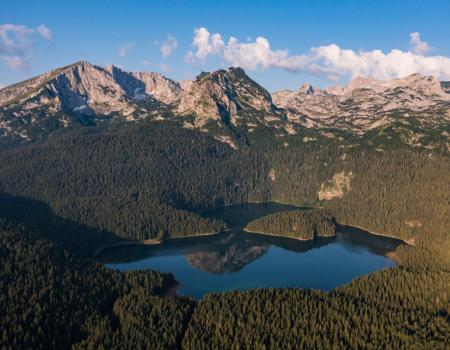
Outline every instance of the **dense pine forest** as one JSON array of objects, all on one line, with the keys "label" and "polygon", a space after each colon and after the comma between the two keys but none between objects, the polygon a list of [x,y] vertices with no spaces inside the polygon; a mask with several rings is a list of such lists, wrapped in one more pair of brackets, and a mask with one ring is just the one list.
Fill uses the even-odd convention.
[{"label": "dense pine forest", "polygon": [[[446,152],[430,154],[397,147],[381,152],[366,144],[351,146],[338,139],[315,143],[302,142],[303,135],[292,135],[285,146],[262,125],[249,136],[245,132],[229,127],[227,132],[235,139],[237,150],[214,138],[210,133],[182,128],[174,121],[143,123],[114,131],[63,138],[39,145],[0,152],[0,285],[1,325],[0,348],[7,349],[320,349],[445,349],[450,339],[450,181],[450,160]],[[371,231],[404,239],[415,245],[399,247],[395,254],[400,262],[398,267],[371,274],[330,292],[286,288],[228,292],[205,296],[198,304],[190,297],[165,298],[161,296],[174,284],[177,276],[153,271],[121,272],[109,269],[91,259],[94,249],[103,244],[127,240],[154,240],[216,232],[227,229],[224,222],[203,216],[201,210],[235,203],[272,200],[299,205],[323,207],[326,221],[357,226]],[[349,185],[342,187],[342,196],[327,200],[320,199],[318,193],[325,187],[340,187],[333,179],[340,173],[351,174]],[[329,233],[319,225],[316,233]],[[286,233],[294,227],[286,222]]]},{"label": "dense pine forest", "polygon": [[335,234],[336,230],[336,226],[334,218],[329,210],[311,210],[307,211],[292,211],[272,214],[251,222],[247,224],[246,231],[255,232],[279,235],[303,239],[312,239],[317,236],[331,236]]}]

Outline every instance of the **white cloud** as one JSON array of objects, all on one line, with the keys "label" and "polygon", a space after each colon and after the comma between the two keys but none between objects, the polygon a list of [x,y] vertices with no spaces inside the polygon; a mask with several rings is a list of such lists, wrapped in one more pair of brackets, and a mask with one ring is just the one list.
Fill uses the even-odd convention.
[{"label": "white cloud", "polygon": [[417,54],[425,56],[426,55],[431,51],[435,49],[431,47],[425,42],[420,41],[420,34],[417,32],[410,34],[411,39],[410,43],[412,46],[412,51]]},{"label": "white cloud", "polygon": [[121,45],[119,48],[119,57],[121,58],[125,58],[127,54],[131,49],[134,45],[133,43],[124,43],[122,47]]},{"label": "white cloud", "polygon": [[232,37],[226,45],[219,34],[215,34],[211,35],[206,28],[201,28],[194,31],[195,35],[192,46],[199,48],[195,54],[191,50],[185,59],[185,61],[195,66],[204,64],[208,56],[212,55],[220,57],[224,61],[232,65],[255,71],[260,67],[264,70],[273,67],[277,67],[291,71],[301,71],[308,62],[308,58],[306,55],[294,56],[289,56],[288,50],[271,50],[267,39],[260,37],[256,39],[256,42],[250,43],[240,43],[236,38]]},{"label": "white cloud", "polygon": [[125,67],[121,65],[115,64],[113,64],[113,66],[118,68],[122,70],[123,71],[125,71]]},{"label": "white cloud", "polygon": [[[0,54],[9,55],[0,57],[2,61],[9,65],[9,67],[15,70],[22,70],[28,73],[31,71],[29,61],[33,56],[33,44],[28,40],[28,36],[33,35],[35,30],[22,25],[3,24],[5,25],[0,25]],[[51,31],[42,24],[41,26],[37,27],[37,31],[47,40],[52,41]]]},{"label": "white cloud", "polygon": [[167,35],[168,39],[167,41],[163,41],[163,44],[161,48],[161,52],[163,53],[163,59],[164,59],[172,54],[172,51],[176,50],[178,47],[178,43],[175,37],[173,37],[168,33]]},{"label": "white cloud", "polygon": [[372,77],[378,80],[389,80],[394,77],[401,78],[415,73],[419,73],[423,75],[432,75],[439,79],[445,80],[450,78],[450,58],[441,56],[427,57],[410,52],[405,52],[396,49],[386,54],[379,50],[375,50],[371,52],[355,52],[351,50],[340,49],[337,45],[330,45],[311,49],[311,60],[316,61],[323,64],[314,66],[315,70],[310,71],[312,74],[324,76],[331,80],[337,81],[341,76],[348,75],[352,78],[359,76],[368,77]]},{"label": "white cloud", "polygon": [[[17,26],[10,24],[6,24],[4,25],[0,25],[0,36],[1,40],[0,47],[0,54],[6,54],[24,56],[27,51],[31,50],[32,46],[28,40],[27,36],[34,33],[34,29],[29,29],[22,25]],[[17,43],[7,35],[9,32],[13,33],[18,43]]]},{"label": "white cloud", "polygon": [[0,56],[1,60],[5,62],[7,64],[14,70],[23,70],[27,72],[30,72],[30,67],[28,58],[23,58],[16,56],[12,57],[4,56]]},{"label": "white cloud", "polygon": [[195,77],[190,73],[185,73],[185,75],[188,79],[192,79]]},{"label": "white cloud", "polygon": [[158,65],[164,72],[169,73],[173,73],[174,71],[174,69],[170,66],[166,64],[160,63],[162,64],[158,64]]},{"label": "white cloud", "polygon": [[151,64],[149,61],[141,61],[141,64],[145,66],[147,66]]},{"label": "white cloud", "polygon": [[47,29],[43,23],[41,26],[37,27],[37,30],[46,40],[51,41],[53,40],[50,30],[48,28]]},{"label": "white cloud", "polygon": [[160,42],[157,40],[153,40],[155,41],[151,41],[152,44],[159,45]]},{"label": "white cloud", "polygon": [[0,89],[2,89],[6,87],[6,85],[1,83],[0,84]]},{"label": "white cloud", "polygon": [[261,37],[257,38],[255,42],[241,43],[235,38],[231,37],[226,45],[220,34],[210,34],[206,28],[194,29],[195,36],[193,40],[192,47],[197,49],[196,53],[190,50],[184,61],[194,66],[202,66],[210,55],[218,57],[226,64],[235,66],[254,71],[268,69],[274,67],[283,69],[292,72],[302,72],[318,76],[322,76],[333,81],[337,81],[343,76],[350,76],[354,78],[358,76],[371,77],[380,80],[388,80],[394,77],[404,77],[414,73],[419,73],[425,75],[432,75],[442,80],[450,79],[450,58],[442,56],[424,57],[432,49],[424,42],[420,42],[419,33],[411,33],[412,51],[405,52],[395,49],[386,54],[379,50],[369,52],[340,49],[336,44],[311,48],[308,53],[294,56],[290,55],[288,50],[271,50],[268,40]]}]

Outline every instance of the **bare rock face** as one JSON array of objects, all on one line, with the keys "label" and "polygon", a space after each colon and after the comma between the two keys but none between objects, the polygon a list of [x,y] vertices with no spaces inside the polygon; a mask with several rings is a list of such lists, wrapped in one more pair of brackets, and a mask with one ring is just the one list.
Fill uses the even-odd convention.
[{"label": "bare rock face", "polygon": [[[357,132],[364,132],[390,123],[394,120],[391,115],[395,112],[407,113],[419,113],[423,116],[436,114],[443,110],[450,111],[450,85],[445,82],[439,82],[435,77],[429,76],[422,77],[419,73],[400,79],[396,78],[386,82],[378,81],[372,78],[365,78],[359,77],[354,79],[346,86],[329,86],[323,91],[312,87],[308,84],[304,84],[301,88],[293,92],[282,90],[272,94],[275,106],[287,109],[287,117],[290,121],[299,123],[309,128],[334,127]],[[450,114],[441,113],[445,120]]]},{"label": "bare rock face", "polygon": [[[43,125],[52,125],[52,130],[62,127],[66,127],[72,123],[92,124],[92,120],[97,116],[105,115],[112,120],[118,116],[127,120],[131,121],[144,117],[151,116],[179,98],[183,92],[183,87],[188,87],[191,81],[175,81],[165,78],[161,74],[152,72],[134,73],[125,72],[115,66],[101,67],[83,61],[64,67],[56,69],[42,75],[0,90],[0,136],[28,138],[27,133],[28,129],[41,130],[45,133],[52,132]],[[146,99],[146,103],[140,103],[139,107],[135,107],[136,102]]]},{"label": "bare rock face", "polygon": [[347,191],[351,190],[351,180],[353,177],[353,173],[350,171],[348,174],[344,171],[341,172],[334,175],[332,180],[322,184],[321,189],[318,193],[319,200],[329,200],[337,197],[339,198],[343,196]]},{"label": "bare rock face", "polygon": [[16,84],[0,89],[0,105],[12,100],[18,96],[23,93],[30,92],[51,76],[52,71],[51,71],[44,74],[28,80],[18,84]]},{"label": "bare rock face", "polygon": [[63,72],[49,81],[44,87],[50,91],[53,95],[58,97],[61,102],[62,108],[66,108],[82,115],[91,116],[104,111],[101,107],[108,106],[110,110],[119,109],[125,103],[131,99],[120,85],[116,81],[112,75],[100,67],[94,66],[85,61],[67,69]]},{"label": "bare rock face", "polygon": [[[46,89],[61,100],[61,106],[84,115],[93,115],[96,111],[96,104],[112,106],[111,110],[118,110],[129,100],[140,100],[148,97],[152,97],[167,104],[172,102],[179,98],[183,92],[182,85],[188,87],[191,81],[184,81],[178,82],[165,78],[161,74],[152,72],[134,73],[125,72],[114,66],[103,67],[92,65],[87,62],[79,62],[73,65],[54,70],[32,79],[0,90],[0,104],[4,104],[14,99],[28,99],[33,93],[38,94],[41,89]],[[104,113],[103,108],[99,107]]]},{"label": "bare rock face", "polygon": [[117,83],[122,87],[129,97],[135,100],[140,100],[148,97],[152,97],[167,104],[171,103],[181,96],[185,87],[189,86],[190,81],[181,81],[177,82],[170,79],[164,78],[161,74],[153,72],[125,72],[113,65],[105,67],[105,71],[109,72],[114,78]]},{"label": "bare rock face", "polygon": [[207,118],[215,118],[223,121],[229,118],[230,115],[237,113],[237,103],[235,98],[230,94],[229,83],[227,76],[227,72],[223,70],[219,70],[194,81],[186,92],[182,97],[176,109],[180,114],[195,113],[197,117],[202,119]]},{"label": "bare rock face", "polygon": [[200,126],[210,119],[214,119],[225,122],[230,122],[235,123],[240,111],[247,114],[256,115],[258,111],[271,113],[274,109],[270,93],[248,77],[241,68],[231,68],[226,71],[222,69],[212,73],[202,73],[192,82],[187,90],[182,96],[179,102],[174,110],[181,115],[192,114],[196,116],[195,126]]},{"label": "bare rock face", "polygon": [[276,106],[284,108],[289,107],[295,108],[301,105],[305,100],[314,96],[322,96],[323,94],[320,88],[315,87],[310,85],[309,83],[305,83],[298,89],[294,91],[290,91],[285,89],[279,91],[273,94],[272,95],[273,102]]}]

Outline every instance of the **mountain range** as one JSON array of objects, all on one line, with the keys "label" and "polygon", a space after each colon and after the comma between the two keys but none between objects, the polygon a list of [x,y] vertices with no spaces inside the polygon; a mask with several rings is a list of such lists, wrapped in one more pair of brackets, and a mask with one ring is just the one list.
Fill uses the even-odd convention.
[{"label": "mountain range", "polygon": [[23,82],[0,89],[0,141],[4,148],[16,147],[34,143],[41,143],[50,138],[63,136],[67,133],[78,133],[93,129],[106,130],[141,121],[170,119],[178,121],[181,126],[213,133],[216,138],[238,149],[239,142],[251,142],[253,131],[259,127],[288,144],[290,136],[296,135],[300,142],[321,142],[324,138],[349,141],[344,146],[364,142],[378,146],[389,144],[393,138],[405,146],[439,150],[449,149],[450,91],[450,82],[440,82],[435,77],[416,74],[400,79],[383,82],[370,78],[355,77],[347,86],[329,86],[323,90],[306,83],[294,92],[284,89],[271,94],[252,79],[240,68],[221,69],[211,73],[203,72],[193,80],[174,81],[154,72],[126,72],[115,66],[100,67],[83,61],[51,71]]}]

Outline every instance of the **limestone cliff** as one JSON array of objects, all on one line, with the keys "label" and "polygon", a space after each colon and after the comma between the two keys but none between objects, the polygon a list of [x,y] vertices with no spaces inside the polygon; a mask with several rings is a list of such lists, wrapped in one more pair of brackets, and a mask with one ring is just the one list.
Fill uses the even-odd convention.
[{"label": "limestone cliff", "polygon": [[279,116],[274,113],[275,108],[272,103],[272,98],[269,92],[263,88],[245,74],[244,70],[232,67],[226,71],[222,69],[212,73],[203,73],[195,79],[181,98],[174,110],[177,114],[184,115],[191,114],[196,116],[195,126],[201,126],[211,119],[229,123],[237,124],[239,119],[243,117],[247,117],[246,122],[253,120],[262,122],[266,116],[280,118]]},{"label": "limestone cliff", "polygon": [[450,114],[445,112],[450,110],[450,96],[447,92],[448,86],[445,82],[440,82],[434,77],[415,74],[401,79],[396,78],[386,82],[378,81],[372,78],[357,77],[344,87],[340,86],[329,86],[323,91],[306,84],[296,91],[282,90],[272,94],[274,103],[278,107],[287,108],[287,117],[290,121],[299,123],[309,128],[335,127],[359,133],[364,132],[392,123],[395,119],[392,115],[393,112],[401,112],[407,116],[415,113],[425,117],[438,114],[446,120],[450,120]]}]

